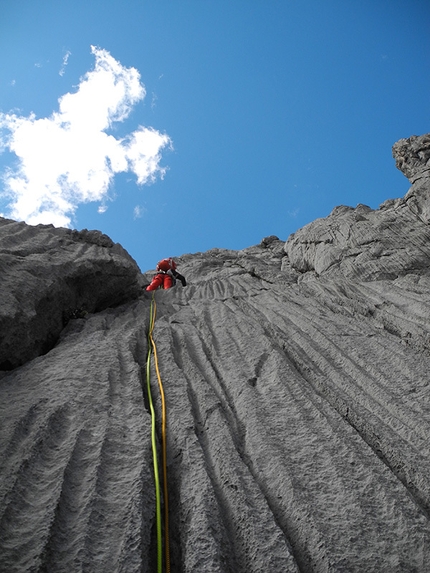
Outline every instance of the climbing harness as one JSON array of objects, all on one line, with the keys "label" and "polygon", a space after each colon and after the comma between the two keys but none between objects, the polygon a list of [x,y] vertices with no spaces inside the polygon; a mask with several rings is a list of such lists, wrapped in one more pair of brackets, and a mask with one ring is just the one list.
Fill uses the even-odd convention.
[{"label": "climbing harness", "polygon": [[167,471],[166,422],[166,411],[164,390],[159,370],[156,345],[153,336],[156,314],[155,290],[151,299],[148,338],[148,350],[146,370],[147,386],[147,391],[152,423],[151,424],[151,435],[156,501],[156,520],[157,542],[157,573],[162,573],[162,545],[162,529],[160,485],[156,437],[156,417],[152,399],[150,375],[151,356],[153,352],[159,390],[161,399],[162,413],[162,424],[161,428],[162,442],[163,487],[164,507],[164,537],[165,559],[165,569],[166,573],[170,573],[169,525],[168,506]]}]

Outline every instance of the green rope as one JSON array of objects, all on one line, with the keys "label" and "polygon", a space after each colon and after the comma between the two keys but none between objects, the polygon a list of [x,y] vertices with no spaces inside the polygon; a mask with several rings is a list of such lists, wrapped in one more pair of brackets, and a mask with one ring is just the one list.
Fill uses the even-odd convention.
[{"label": "green rope", "polygon": [[[159,387],[161,402],[161,415],[162,413],[161,428],[162,454],[163,475],[164,495],[164,515],[165,519],[164,524],[164,537],[165,559],[165,569],[166,573],[170,573],[170,552],[169,529],[168,489],[167,470],[167,447],[166,424],[166,407],[165,394],[158,363],[158,357],[156,345],[153,335],[153,328],[150,332],[149,337],[152,344],[152,348],[155,366]],[[152,321],[154,326],[156,318],[156,303],[154,297],[154,306],[152,314]]]},{"label": "green rope", "polygon": [[152,400],[150,378],[151,348],[152,347],[151,342],[152,331],[154,327],[154,302],[155,291],[153,294],[150,309],[150,318],[148,340],[147,371],[146,369],[147,387],[148,399],[151,413],[152,423],[151,439],[152,443],[153,461],[156,499],[156,518],[157,540],[157,572],[162,573],[162,530],[161,507],[160,484],[159,477],[157,453],[156,438],[156,423],[155,412]]}]

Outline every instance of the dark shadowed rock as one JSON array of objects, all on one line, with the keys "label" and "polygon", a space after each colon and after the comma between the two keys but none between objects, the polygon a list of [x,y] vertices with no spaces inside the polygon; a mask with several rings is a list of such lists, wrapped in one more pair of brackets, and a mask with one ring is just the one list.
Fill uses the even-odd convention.
[{"label": "dark shadowed rock", "polygon": [[0,370],[11,369],[47,351],[52,348],[65,324],[70,318],[116,305],[137,296],[139,291],[138,282],[139,269],[134,261],[123,248],[98,231],[74,231],[46,225],[31,226],[0,217],[0,291],[2,295],[0,301]]},{"label": "dark shadowed rock", "polygon": [[[430,564],[430,412],[429,397],[430,345],[430,286],[428,225],[406,199],[385,202],[379,209],[338,207],[328,218],[315,221],[284,242],[273,236],[263,239],[259,245],[240,251],[218,249],[179,258],[179,269],[188,279],[188,287],[156,292],[157,316],[154,333],[167,403],[168,481],[172,572],[220,573],[427,572]],[[145,292],[139,299],[69,322],[54,349],[4,375],[0,382],[0,570],[10,572],[155,572],[155,501],[149,416],[145,377],[150,296]],[[155,374],[152,383],[160,436],[160,402]],[[420,209],[426,196],[412,189],[408,194]]]}]

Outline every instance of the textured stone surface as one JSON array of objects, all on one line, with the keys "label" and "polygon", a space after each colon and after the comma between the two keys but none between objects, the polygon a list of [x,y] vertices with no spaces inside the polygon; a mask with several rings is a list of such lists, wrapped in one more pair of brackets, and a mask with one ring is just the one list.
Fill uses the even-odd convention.
[{"label": "textured stone surface", "polygon": [[[172,572],[280,572],[428,572],[430,561],[430,414],[429,391],[430,351],[430,254],[428,227],[406,198],[414,196],[418,206],[425,193],[415,194],[414,185],[405,199],[388,201],[375,212],[366,207],[338,208],[326,219],[309,224],[284,243],[273,236],[243,251],[214,250],[181,257],[179,267],[190,285],[156,293],[158,315],[154,332],[167,401],[168,475]],[[144,385],[150,294],[144,293],[134,301],[69,322],[54,349],[8,373],[0,379],[0,570],[10,572],[37,571],[146,572],[155,571],[155,502],[150,443],[150,419]],[[153,391],[159,423],[160,403],[154,374]]]},{"label": "textured stone surface", "polygon": [[396,167],[401,170],[411,183],[415,183],[420,177],[429,177],[430,167],[430,134],[426,134],[422,136],[412,136],[409,138],[402,139],[395,143],[393,147],[393,156],[396,162]]},{"label": "textured stone surface", "polygon": [[68,319],[74,313],[93,312],[125,301],[136,296],[139,291],[138,281],[139,269],[133,260],[120,245],[114,243],[105,235],[97,231],[73,231],[46,225],[32,226],[6,219],[0,218],[0,330],[0,369],[10,369],[51,349]]},{"label": "textured stone surface", "polygon": [[[430,226],[410,207],[410,203],[403,199],[376,211],[361,204],[354,209],[342,206],[335,208],[329,217],[312,222],[290,237],[285,247],[290,262],[294,269],[302,273],[313,271],[319,276],[339,276],[366,281],[385,279],[394,279],[412,272],[417,273],[425,272],[428,265],[428,248],[430,237]],[[411,194],[410,199],[416,201],[417,197]]]}]

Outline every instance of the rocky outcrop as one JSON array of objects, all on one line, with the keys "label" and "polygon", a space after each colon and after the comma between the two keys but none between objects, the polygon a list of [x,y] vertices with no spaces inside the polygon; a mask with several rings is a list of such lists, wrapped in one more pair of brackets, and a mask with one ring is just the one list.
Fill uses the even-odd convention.
[{"label": "rocky outcrop", "polygon": [[[379,209],[338,207],[328,218],[315,221],[284,242],[273,236],[243,251],[216,250],[180,257],[178,266],[187,278],[188,287],[156,292],[157,316],[154,333],[167,403],[167,458],[172,572],[319,572],[427,572],[430,561],[430,410],[428,404],[430,360],[430,286],[428,226],[409,198],[420,208],[430,193],[425,178],[419,179],[403,200],[388,201]],[[53,350],[5,373],[0,381],[0,473],[0,569],[10,572],[36,571],[147,572],[155,570],[155,504],[149,416],[145,377],[150,296],[145,292],[132,301],[69,321]],[[161,405],[154,376],[152,390],[159,423]]]},{"label": "rocky outcrop", "polygon": [[383,204],[379,210],[373,210],[364,205],[358,205],[355,209],[343,206],[335,208],[329,217],[312,222],[290,237],[286,245],[286,249],[291,265],[302,274],[313,270],[318,276],[338,276],[365,281],[392,279],[412,273],[420,273],[428,267],[428,246],[430,238],[430,226],[411,208],[411,204],[404,199]]},{"label": "rocky outcrop", "polygon": [[412,184],[416,183],[419,179],[429,177],[430,173],[430,133],[422,136],[412,136],[406,139],[402,139],[395,143],[393,147],[393,156],[395,160],[397,168],[409,179]]},{"label": "rocky outcrop", "polygon": [[98,311],[136,297],[139,291],[138,279],[140,272],[138,266],[120,245],[114,243],[105,235],[97,231],[76,231],[55,228],[51,225],[31,226],[0,217],[0,287],[2,295],[0,301],[0,370],[11,369],[51,349],[58,339],[60,333],[70,318],[84,313]]},{"label": "rocky outcrop", "polygon": [[382,204],[378,210],[373,210],[365,205],[359,205],[355,208],[344,206],[336,207],[327,218],[314,221],[301,229],[289,238],[286,245],[286,252],[293,267],[302,273],[313,271],[318,275],[339,275],[364,281],[384,279],[392,279],[412,273],[426,272],[428,264],[428,246],[430,238],[430,192],[430,135],[399,140],[392,148],[397,167],[414,183],[404,199],[388,200]]}]

